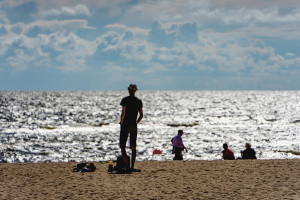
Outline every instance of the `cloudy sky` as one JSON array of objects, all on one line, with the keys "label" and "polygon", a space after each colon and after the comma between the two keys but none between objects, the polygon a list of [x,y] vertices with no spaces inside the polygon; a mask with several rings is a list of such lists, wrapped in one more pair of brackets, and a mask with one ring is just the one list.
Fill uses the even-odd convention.
[{"label": "cloudy sky", "polygon": [[124,90],[131,82],[136,83],[140,90],[300,90],[300,0],[243,0],[147,0],[143,1],[131,0],[9,0],[0,0],[0,90]]}]

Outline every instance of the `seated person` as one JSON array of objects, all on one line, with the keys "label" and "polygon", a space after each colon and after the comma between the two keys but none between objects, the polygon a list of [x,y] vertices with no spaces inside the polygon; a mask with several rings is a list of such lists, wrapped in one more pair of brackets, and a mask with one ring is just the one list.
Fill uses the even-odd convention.
[{"label": "seated person", "polygon": [[252,148],[251,149],[251,145],[250,143],[246,143],[245,145],[246,149],[243,151],[241,151],[242,160],[243,159],[257,159],[255,150]]},{"label": "seated person", "polygon": [[228,148],[228,145],[229,144],[225,143],[223,145],[224,150],[222,152],[223,155],[222,156],[223,159],[226,160],[235,160],[235,158],[234,154],[231,149]]},{"label": "seated person", "polygon": [[181,136],[183,135],[183,131],[181,130],[179,130],[177,135],[176,136],[172,138],[173,150],[174,152],[172,153],[175,153],[175,158],[174,156],[173,160],[183,160],[182,152],[185,148],[186,149],[182,141],[182,140]]}]

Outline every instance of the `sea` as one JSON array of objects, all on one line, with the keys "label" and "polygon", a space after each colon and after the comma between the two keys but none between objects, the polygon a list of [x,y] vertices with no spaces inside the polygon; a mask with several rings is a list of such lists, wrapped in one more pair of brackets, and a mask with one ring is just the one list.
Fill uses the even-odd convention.
[{"label": "sea", "polygon": [[[245,143],[250,142],[255,151],[258,159],[300,159],[300,91],[147,91],[139,90],[135,95],[143,101],[144,118],[138,126],[137,151],[137,161],[164,160],[173,160],[171,139],[175,136],[180,128],[184,132],[182,139],[188,151],[183,153],[184,160],[222,160],[222,146],[226,141],[236,157],[240,157],[240,151],[245,148]],[[114,160],[121,154],[119,146],[120,119],[121,109],[120,103],[122,98],[128,95],[127,91],[0,91],[0,162],[16,163],[33,162],[98,162]],[[152,154],[156,149],[160,150],[161,154]],[[127,148],[129,155],[131,149]]]}]

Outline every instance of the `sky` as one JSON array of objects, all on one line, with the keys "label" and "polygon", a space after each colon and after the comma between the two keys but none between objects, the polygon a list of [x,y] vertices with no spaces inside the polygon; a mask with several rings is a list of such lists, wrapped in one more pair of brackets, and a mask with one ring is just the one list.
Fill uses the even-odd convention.
[{"label": "sky", "polygon": [[0,0],[0,90],[125,90],[130,83],[135,83],[140,90],[300,90],[300,1],[296,0],[221,0],[113,0],[50,0]]}]

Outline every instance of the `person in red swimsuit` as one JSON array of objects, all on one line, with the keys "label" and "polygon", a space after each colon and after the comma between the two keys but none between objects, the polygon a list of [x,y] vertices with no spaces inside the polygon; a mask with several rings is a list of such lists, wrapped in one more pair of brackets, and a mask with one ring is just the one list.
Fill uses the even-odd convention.
[{"label": "person in red swimsuit", "polygon": [[224,160],[235,160],[235,158],[234,154],[232,150],[228,148],[228,144],[226,143],[224,143],[223,146],[224,150],[222,152],[223,156],[222,156]]}]

